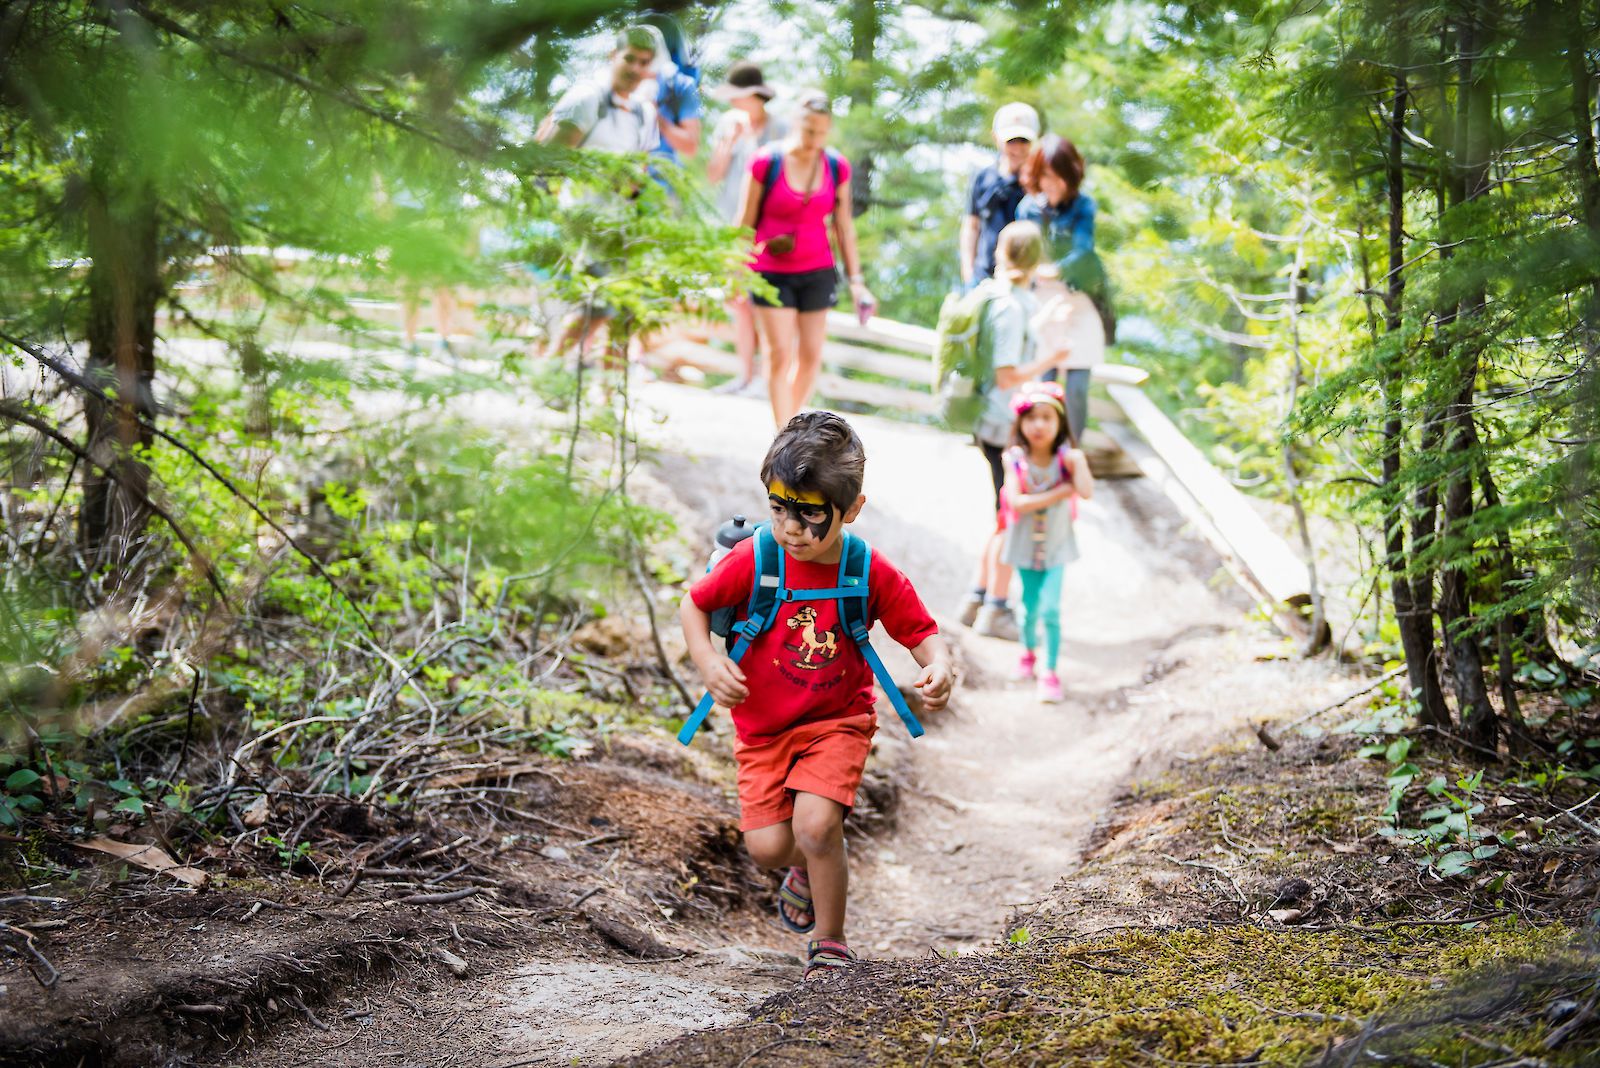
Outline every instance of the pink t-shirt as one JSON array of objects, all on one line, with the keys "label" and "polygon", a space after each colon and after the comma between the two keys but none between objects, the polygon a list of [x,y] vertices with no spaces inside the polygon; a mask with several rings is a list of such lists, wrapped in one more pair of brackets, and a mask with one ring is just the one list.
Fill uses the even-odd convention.
[{"label": "pink t-shirt", "polygon": [[[819,184],[809,201],[790,184],[792,164],[786,159],[776,182],[767,195],[756,225],[756,240],[758,248],[771,237],[784,233],[794,233],[797,241],[792,251],[782,256],[763,250],[752,260],[752,269],[761,272],[797,273],[831,268],[835,263],[825,222],[837,203],[837,192],[827,160],[819,160]],[[764,151],[753,158],[750,169],[759,197],[774,153]],[[842,156],[836,155],[840,185],[850,179],[850,163]],[[793,175],[796,185],[806,182],[809,174]]]}]

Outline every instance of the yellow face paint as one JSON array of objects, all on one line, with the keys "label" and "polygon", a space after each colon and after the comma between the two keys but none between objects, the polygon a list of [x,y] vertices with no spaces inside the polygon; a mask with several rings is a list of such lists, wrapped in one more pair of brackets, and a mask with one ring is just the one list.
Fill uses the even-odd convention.
[{"label": "yellow face paint", "polygon": [[826,506],[827,502],[821,495],[813,492],[796,492],[792,490],[779,480],[775,480],[768,486],[769,496],[785,503],[804,504],[819,506]]},{"label": "yellow face paint", "polygon": [[800,522],[816,541],[823,541],[834,524],[834,509],[821,495],[814,492],[796,492],[778,479],[768,485],[769,499],[773,507],[773,522],[775,526],[792,518]]}]

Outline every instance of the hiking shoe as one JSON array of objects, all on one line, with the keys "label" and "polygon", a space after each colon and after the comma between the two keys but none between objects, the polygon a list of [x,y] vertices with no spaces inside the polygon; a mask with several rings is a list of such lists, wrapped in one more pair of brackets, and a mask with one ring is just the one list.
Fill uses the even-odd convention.
[{"label": "hiking shoe", "polygon": [[1029,681],[1035,679],[1037,658],[1033,650],[1024,650],[1018,662],[1015,672],[1015,678],[1020,681]]},{"label": "hiking shoe", "polygon": [[723,395],[744,395],[749,388],[753,380],[749,379],[742,380],[736,377],[712,388],[711,393]]},{"label": "hiking shoe", "polygon": [[1008,641],[1018,641],[1020,636],[1017,624],[1009,608],[986,603],[980,608],[973,625],[974,631],[980,635]]},{"label": "hiking shoe", "polygon": [[1039,679],[1037,691],[1038,698],[1041,703],[1052,704],[1062,703],[1064,696],[1058,675],[1052,671],[1048,671]]},{"label": "hiking shoe", "polygon": [[957,620],[961,626],[972,627],[975,622],[983,604],[982,599],[970,597],[963,601],[957,615]]}]

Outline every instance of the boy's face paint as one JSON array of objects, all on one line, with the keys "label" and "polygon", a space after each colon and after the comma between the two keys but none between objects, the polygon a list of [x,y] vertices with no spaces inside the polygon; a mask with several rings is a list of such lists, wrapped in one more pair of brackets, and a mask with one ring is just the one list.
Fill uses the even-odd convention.
[{"label": "boy's face paint", "polygon": [[797,521],[816,543],[824,543],[835,522],[837,510],[820,495],[813,492],[795,492],[780,481],[775,481],[768,486],[773,526],[780,529],[790,519]]}]

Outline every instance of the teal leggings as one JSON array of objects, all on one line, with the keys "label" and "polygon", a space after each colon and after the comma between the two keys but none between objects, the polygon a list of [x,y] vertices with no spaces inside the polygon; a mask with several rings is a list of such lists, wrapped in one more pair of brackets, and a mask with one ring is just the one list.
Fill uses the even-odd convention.
[{"label": "teal leggings", "polygon": [[1021,636],[1024,647],[1030,651],[1037,649],[1037,630],[1042,621],[1045,638],[1043,658],[1046,669],[1053,672],[1056,667],[1061,638],[1060,611],[1064,569],[1063,565],[1043,570],[1022,568],[1016,569],[1022,584],[1022,615]]}]

